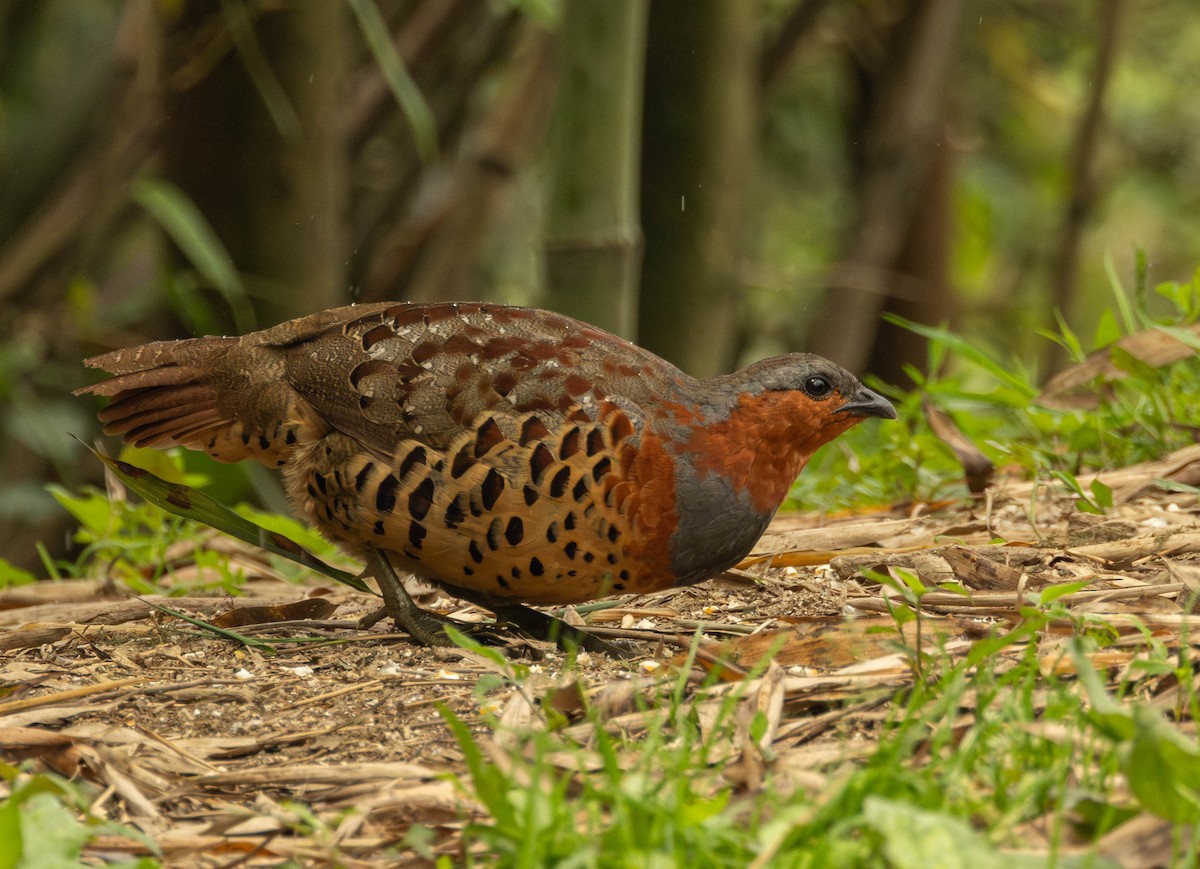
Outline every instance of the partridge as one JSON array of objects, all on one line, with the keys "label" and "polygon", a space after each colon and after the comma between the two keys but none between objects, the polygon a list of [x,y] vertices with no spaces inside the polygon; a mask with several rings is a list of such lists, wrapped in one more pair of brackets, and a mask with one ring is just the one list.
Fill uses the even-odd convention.
[{"label": "partridge", "polygon": [[114,376],[75,392],[112,398],[99,415],[107,431],[143,448],[182,445],[227,463],[251,459],[281,469],[293,505],[323,532],[363,559],[381,587],[386,611],[420,643],[443,644],[441,627],[411,601],[395,573],[395,566],[498,611],[508,604],[564,604],[697,583],[732,567],[750,551],[814,451],[867,417],[896,418],[892,405],[839,366],[814,355],[792,354],[766,359],[729,375],[697,380],[645,349],[585,323],[542,310],[477,303],[413,304],[381,303],[336,308],[239,337],[210,337],[158,342],[95,356],[84,363]]}]

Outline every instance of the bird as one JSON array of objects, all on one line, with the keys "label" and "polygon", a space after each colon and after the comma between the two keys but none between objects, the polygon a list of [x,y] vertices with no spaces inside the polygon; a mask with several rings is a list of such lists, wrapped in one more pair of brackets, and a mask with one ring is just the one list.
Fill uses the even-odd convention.
[{"label": "bird", "polygon": [[792,353],[761,360],[730,374],[696,379],[648,350],[597,327],[547,310],[476,302],[432,303],[381,302],[338,307],[237,337],[197,337],[118,349],[83,361],[112,376],[74,391],[110,399],[98,414],[106,432],[138,447],[187,447],[225,463],[252,460],[280,470],[294,510],[364,563],[380,586],[384,612],[421,645],[447,645],[441,620],[412,602],[397,574],[397,568],[498,613],[534,605],[568,605],[619,594],[643,594],[710,579],[744,559],[763,532],[815,450],[867,418],[895,419],[895,407],[843,368],[814,354]]}]

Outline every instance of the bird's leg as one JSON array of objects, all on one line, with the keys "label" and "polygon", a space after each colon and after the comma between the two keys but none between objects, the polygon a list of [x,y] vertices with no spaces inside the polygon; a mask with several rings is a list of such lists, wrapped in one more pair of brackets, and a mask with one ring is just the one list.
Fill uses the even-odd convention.
[{"label": "bird's leg", "polygon": [[374,546],[367,549],[366,570],[376,579],[384,600],[384,608],[363,618],[360,622],[360,627],[369,627],[385,615],[389,616],[417,642],[426,646],[451,646],[451,642],[443,629],[445,621],[417,606],[405,589],[386,555]]},{"label": "bird's leg", "polygon": [[[375,577],[384,599],[384,606],[360,620],[359,626],[366,629],[382,618],[389,616],[415,640],[425,646],[452,646],[442,627],[449,621],[418,607],[406,591],[385,553],[371,546],[367,551],[366,572]],[[579,648],[623,658],[630,656],[632,649],[623,644],[604,640],[548,614],[519,603],[499,603],[483,595],[470,593],[462,589],[454,589],[451,593],[493,612],[499,622],[507,623],[536,638],[556,643],[562,649]]]}]

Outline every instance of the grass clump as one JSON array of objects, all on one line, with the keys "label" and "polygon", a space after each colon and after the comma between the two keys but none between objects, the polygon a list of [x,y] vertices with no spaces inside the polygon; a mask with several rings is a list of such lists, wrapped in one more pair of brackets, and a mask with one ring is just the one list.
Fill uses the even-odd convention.
[{"label": "grass clump", "polygon": [[[965,433],[997,466],[1073,490],[1081,488],[1074,479],[1082,473],[1152,460],[1200,439],[1195,397],[1200,391],[1200,333],[1193,328],[1200,319],[1200,271],[1191,282],[1167,282],[1147,289],[1142,272],[1132,292],[1111,276],[1117,311],[1102,318],[1089,351],[1061,319],[1059,332],[1045,337],[1061,345],[1075,365],[1090,360],[1091,366],[1077,369],[1083,381],[1063,396],[1046,395],[1038,384],[1037,370],[1017,359],[1007,359],[946,330],[892,318],[929,340],[928,373],[908,368],[913,389],[872,383],[895,401],[900,416],[897,423],[858,427],[820,451],[792,490],[791,506],[840,510],[865,503],[933,502],[964,497],[962,469],[949,449],[933,434],[922,408],[926,401],[953,417]],[[1170,363],[1152,366],[1138,357],[1162,335],[1176,340],[1185,349]],[[1104,511],[1103,493],[1077,491],[1094,513]]]},{"label": "grass clump", "polygon": [[[806,752],[806,740],[762,740],[760,683],[750,679],[734,689],[688,684],[685,669],[618,727],[591,709],[583,722],[565,730],[537,726],[515,733],[494,722],[482,735],[448,712],[443,712],[467,760],[463,788],[486,812],[463,830],[463,853],[467,865],[585,867],[616,866],[938,866],[955,867],[1114,866],[1095,852],[1102,836],[1141,812],[1175,824],[1174,859],[1194,863],[1200,835],[1200,748],[1157,710],[1127,699],[1141,692],[1143,676],[1177,666],[1177,649],[1151,645],[1110,689],[1090,660],[1117,636],[1105,623],[1070,613],[1050,594],[1045,601],[1025,609],[1016,628],[980,639],[968,649],[927,654],[923,677],[885,697],[869,690],[814,713],[836,718],[833,728],[820,737],[829,751]],[[1075,640],[1047,640],[1049,626],[1066,620],[1075,624]],[[745,774],[757,763],[761,775]]]}]

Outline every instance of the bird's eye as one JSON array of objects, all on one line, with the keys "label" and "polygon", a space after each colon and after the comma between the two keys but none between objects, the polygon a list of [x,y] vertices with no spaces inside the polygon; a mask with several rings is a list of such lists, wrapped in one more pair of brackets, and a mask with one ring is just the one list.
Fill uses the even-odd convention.
[{"label": "bird's eye", "polygon": [[823,399],[830,395],[833,388],[829,381],[825,377],[819,376],[812,376],[807,379],[804,384],[804,390],[807,395],[815,399]]}]

